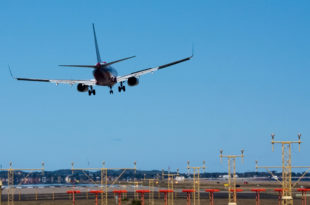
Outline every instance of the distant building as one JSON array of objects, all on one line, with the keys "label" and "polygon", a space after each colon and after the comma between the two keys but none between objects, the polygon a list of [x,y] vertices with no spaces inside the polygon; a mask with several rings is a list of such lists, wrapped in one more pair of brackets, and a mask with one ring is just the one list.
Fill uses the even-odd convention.
[{"label": "distant building", "polygon": [[183,176],[177,176],[176,175],[175,180],[179,182],[183,182],[185,179],[185,177]]},{"label": "distant building", "polygon": [[47,181],[46,177],[42,177],[42,183],[46,183]]}]

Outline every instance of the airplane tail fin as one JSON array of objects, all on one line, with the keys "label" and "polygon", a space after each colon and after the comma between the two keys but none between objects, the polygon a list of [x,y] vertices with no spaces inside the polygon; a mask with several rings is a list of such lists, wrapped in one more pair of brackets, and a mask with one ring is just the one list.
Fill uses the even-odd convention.
[{"label": "airplane tail fin", "polygon": [[94,39],[96,51],[97,61],[97,63],[101,63],[103,61],[101,59],[98,45],[97,40],[95,29],[95,27],[94,22],[92,25],[93,29]]}]

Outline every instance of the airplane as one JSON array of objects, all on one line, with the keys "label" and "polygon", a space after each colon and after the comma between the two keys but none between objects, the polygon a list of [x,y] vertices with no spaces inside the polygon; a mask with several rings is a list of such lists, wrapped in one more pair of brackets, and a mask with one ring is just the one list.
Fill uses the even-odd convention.
[{"label": "airplane", "polygon": [[125,92],[126,90],[124,83],[127,81],[127,86],[135,86],[139,84],[139,77],[145,74],[154,72],[170,66],[184,62],[189,60],[193,57],[193,53],[191,56],[172,62],[162,65],[137,71],[123,76],[118,76],[116,69],[111,65],[136,57],[134,56],[124,58],[110,62],[105,62],[101,60],[99,49],[97,41],[96,33],[94,24],[92,24],[94,39],[95,46],[97,59],[97,65],[58,65],[65,67],[72,67],[89,68],[93,69],[93,73],[94,79],[86,80],[62,80],[44,79],[26,78],[14,77],[11,70],[9,65],[9,70],[12,78],[16,80],[22,81],[26,81],[47,82],[58,84],[67,84],[72,85],[77,84],[77,90],[80,92],[88,92],[89,96],[97,94],[93,86],[108,86],[110,89],[110,94],[113,94],[113,90],[112,88],[115,84],[119,83],[118,90],[120,92]]}]

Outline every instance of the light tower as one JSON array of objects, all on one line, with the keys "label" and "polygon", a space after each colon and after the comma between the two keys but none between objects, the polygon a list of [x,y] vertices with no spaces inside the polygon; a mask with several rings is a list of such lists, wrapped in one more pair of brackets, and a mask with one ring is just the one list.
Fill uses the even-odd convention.
[{"label": "light tower", "polygon": [[167,176],[168,191],[169,190],[171,191],[166,192],[167,196],[167,199],[168,205],[174,205],[174,177],[179,176],[179,170],[178,168],[176,174],[170,173],[170,169],[169,169],[167,174],[164,173],[164,170],[162,170],[162,178],[164,179],[165,176]]},{"label": "light tower", "polygon": [[[280,167],[276,166],[272,167],[271,166],[267,167],[258,166],[258,162],[256,160],[256,169],[261,168],[265,168],[273,177],[273,175],[269,170],[269,168],[282,168],[282,181],[276,180],[281,183],[282,187],[281,197],[282,203],[282,205],[293,205],[292,189],[296,184],[292,187],[292,176],[291,178],[292,172],[292,168],[308,168],[310,167],[295,166],[293,167],[291,162],[291,154],[292,144],[298,144],[299,146],[299,152],[300,150],[301,139],[301,135],[299,132],[298,137],[298,141],[276,141],[274,140],[275,136],[276,135],[272,133],[271,135],[272,139],[271,143],[272,145],[272,151],[274,151],[274,144],[281,144],[282,148],[282,166]],[[304,173],[299,179],[297,182],[299,182],[304,175]]]},{"label": "light tower", "polygon": [[158,184],[158,179],[149,179],[145,178],[144,180],[143,178],[143,182],[148,182],[148,186],[150,191],[149,194],[149,200],[148,204],[150,205],[154,205],[155,204],[154,199],[154,195],[155,187],[154,189],[155,183]]},{"label": "light tower", "polygon": [[301,135],[299,132],[298,137],[298,141],[274,141],[275,134],[272,134],[272,149],[274,152],[274,145],[275,143],[283,145],[282,146],[282,186],[283,190],[282,195],[282,204],[293,204],[292,191],[292,182],[291,177],[292,171],[291,156],[291,152],[292,144],[297,143],[299,144],[299,152],[300,150],[301,139]]},{"label": "light tower", "polygon": [[[134,168],[106,168],[105,165],[105,161],[102,162],[102,167],[100,168],[75,168],[74,166],[74,162],[72,162],[72,166],[71,171],[72,169],[72,175],[74,170],[78,170],[83,171],[84,175],[86,175],[90,180],[90,178],[85,171],[100,171],[101,175],[101,181],[100,179],[101,189],[101,205],[108,205],[108,170],[122,170],[122,171],[118,177],[110,184],[110,186],[114,185],[124,173],[128,170],[132,170],[136,171],[136,162],[132,163],[134,164]],[[104,185],[105,183],[105,190],[103,190]],[[93,181],[92,181],[95,185],[97,183]],[[105,194],[105,197],[103,197],[103,194]]]},{"label": "light tower", "polygon": [[[243,161],[244,155],[244,150],[241,150],[241,155],[223,155],[223,150],[220,150],[220,158],[222,161],[222,158],[227,158],[228,162],[228,194],[229,200],[228,205],[237,205],[237,198],[236,181],[236,158],[242,158]],[[231,159],[233,162],[233,181],[231,178]],[[230,193],[232,192],[233,194]]]},{"label": "light tower", "polygon": [[204,161],[203,160],[203,165],[200,167],[191,167],[190,165],[190,161],[187,161],[187,165],[188,173],[189,174],[191,168],[193,171],[193,191],[194,189],[193,195],[193,199],[194,205],[196,205],[196,198],[197,200],[198,205],[200,205],[200,169],[204,169],[203,170],[205,173],[206,165],[205,167],[206,162]]},{"label": "light tower", "polygon": [[44,174],[44,167],[45,165],[43,161],[42,164],[42,168],[40,169],[27,169],[13,168],[12,163],[11,161],[10,163],[10,167],[7,169],[0,169],[0,171],[7,171],[8,177],[8,203],[6,204],[10,205],[14,205],[14,172],[17,171],[29,171],[27,177],[34,171],[42,171],[42,174]]}]

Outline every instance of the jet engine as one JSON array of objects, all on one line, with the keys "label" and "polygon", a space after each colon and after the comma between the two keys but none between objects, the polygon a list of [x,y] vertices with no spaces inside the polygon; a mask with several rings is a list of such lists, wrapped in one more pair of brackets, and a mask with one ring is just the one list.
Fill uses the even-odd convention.
[{"label": "jet engine", "polygon": [[77,86],[77,90],[80,92],[87,92],[88,91],[88,87],[90,86],[86,85],[85,85],[81,83],[80,82]]},{"label": "jet engine", "polygon": [[139,84],[139,79],[135,77],[132,77],[128,78],[127,84],[130,86],[135,86]]}]

